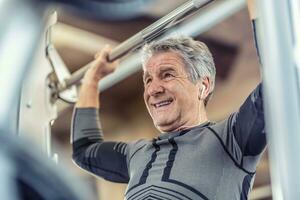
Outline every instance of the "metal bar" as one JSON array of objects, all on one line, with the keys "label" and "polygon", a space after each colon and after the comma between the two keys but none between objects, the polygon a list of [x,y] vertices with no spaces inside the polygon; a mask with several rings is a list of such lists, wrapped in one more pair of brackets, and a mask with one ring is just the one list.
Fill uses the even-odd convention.
[{"label": "metal bar", "polygon": [[187,20],[183,23],[176,27],[177,28],[173,30],[168,34],[176,33],[174,34],[188,35],[192,37],[198,36],[200,34],[208,30],[220,22],[224,20],[242,9],[246,7],[246,1],[244,0],[225,0],[221,1],[217,1],[210,6],[206,7],[204,10],[198,13],[194,16]]},{"label": "metal bar", "polygon": [[[163,35],[167,37],[175,33],[176,34],[187,35],[193,37],[198,35],[208,30],[216,24],[237,12],[246,6],[245,0],[227,0],[223,1],[218,1],[208,6],[200,12],[193,15],[190,19],[179,25],[175,28],[167,32]],[[136,52],[127,57],[123,61],[122,59],[119,66],[115,72],[107,76],[100,81],[99,86],[100,92],[105,90],[141,69],[141,59],[140,52]]]},{"label": "metal bar", "polygon": [[266,128],[269,146],[270,168],[271,174],[273,199],[277,200],[288,199],[298,199],[300,195],[300,171],[300,156],[299,152],[300,136],[299,132],[300,128],[300,103],[299,91],[297,88],[297,75],[295,65],[293,34],[290,4],[291,0],[281,1],[265,0],[263,1],[257,1],[259,10],[258,29],[259,46],[262,57],[263,71],[264,102],[265,112]]},{"label": "metal bar", "polygon": [[[166,32],[170,28],[179,23],[183,18],[199,9],[214,1],[212,0],[192,0],[187,2],[167,15],[152,24],[136,34],[127,40],[116,47],[109,56],[108,59],[109,61],[113,61],[123,56],[129,52],[141,46],[146,42],[148,42],[152,40]],[[72,75],[70,78],[65,80],[65,83],[60,86],[59,91],[62,91],[73,85],[78,84],[83,77],[85,73],[93,63],[93,61],[85,66],[74,73]]]}]

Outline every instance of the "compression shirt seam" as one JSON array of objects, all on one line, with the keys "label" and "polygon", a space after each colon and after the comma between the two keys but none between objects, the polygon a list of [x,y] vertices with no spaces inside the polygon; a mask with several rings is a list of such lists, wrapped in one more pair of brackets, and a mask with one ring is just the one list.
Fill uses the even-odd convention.
[{"label": "compression shirt seam", "polygon": [[257,171],[252,172],[247,170],[241,166],[240,165],[233,157],[230,153],[226,147],[224,143],[220,137],[216,132],[215,130],[210,127],[206,127],[214,134],[221,144],[224,150],[230,158],[234,163],[236,167],[237,167],[246,173],[250,175],[254,175],[256,172]]},{"label": "compression shirt seam", "polygon": [[[238,141],[237,140],[235,133],[233,133],[233,136],[234,138],[237,143],[242,155],[241,160],[239,165],[242,166],[243,166],[243,162],[244,156],[243,157],[244,153],[243,154],[244,150],[244,148],[243,150],[242,145],[241,143],[241,147]],[[234,114],[231,114],[228,119],[229,123],[230,125],[234,116]],[[228,124],[227,128],[227,132],[230,132],[230,127]],[[233,157],[233,155],[231,159],[235,161],[235,159]],[[222,143],[223,148],[225,148],[226,146],[224,143],[224,147]],[[230,151],[226,152],[226,153],[232,155],[228,152]],[[225,149],[229,150],[227,148]],[[238,164],[238,163],[236,160],[237,164]]]},{"label": "compression shirt seam", "polygon": [[130,157],[128,161],[128,163],[130,163],[134,155],[146,145],[145,143],[144,145],[143,145],[136,150]]},{"label": "compression shirt seam", "polygon": [[[243,150],[242,145],[241,143],[241,147],[237,140],[235,133],[233,133],[233,136],[238,145],[239,148],[242,154],[241,160],[239,165],[242,167],[243,166],[244,152],[244,148]],[[228,119],[229,123],[230,125],[234,116],[234,114],[231,114]],[[230,126],[227,126],[227,132],[230,132]],[[224,145],[224,149],[226,147],[225,143]],[[228,150],[228,154],[232,155],[229,153],[229,152]],[[236,160],[234,158],[230,158],[232,159]],[[236,161],[237,163],[239,162],[237,161]],[[223,144],[222,145],[223,147]]]}]

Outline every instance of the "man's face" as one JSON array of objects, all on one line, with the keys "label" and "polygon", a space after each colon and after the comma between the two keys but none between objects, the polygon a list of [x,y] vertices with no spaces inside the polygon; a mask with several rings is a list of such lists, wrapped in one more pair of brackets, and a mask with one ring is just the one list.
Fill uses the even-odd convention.
[{"label": "man's face", "polygon": [[143,78],[144,82],[144,101],[156,127],[163,132],[173,131],[197,121],[199,114],[200,103],[199,96],[199,84],[195,84],[190,81],[188,77],[188,74],[185,69],[185,65],[181,57],[177,53],[171,52],[166,52],[157,54],[151,57],[146,64]]}]

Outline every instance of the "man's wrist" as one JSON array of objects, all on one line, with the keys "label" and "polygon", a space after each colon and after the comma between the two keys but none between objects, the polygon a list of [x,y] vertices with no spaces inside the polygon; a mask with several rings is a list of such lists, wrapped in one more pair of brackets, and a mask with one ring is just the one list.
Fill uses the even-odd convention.
[{"label": "man's wrist", "polygon": [[91,80],[93,81],[84,81],[82,85],[82,87],[86,88],[97,89],[98,89],[98,85],[99,81]]},{"label": "man's wrist", "polygon": [[253,20],[257,18],[258,16],[256,7],[255,2],[255,0],[247,0],[249,14],[251,19]]},{"label": "man's wrist", "polygon": [[84,82],[80,89],[79,98],[76,104],[76,107],[94,107],[98,108],[99,106],[99,94],[98,83],[94,82]]}]

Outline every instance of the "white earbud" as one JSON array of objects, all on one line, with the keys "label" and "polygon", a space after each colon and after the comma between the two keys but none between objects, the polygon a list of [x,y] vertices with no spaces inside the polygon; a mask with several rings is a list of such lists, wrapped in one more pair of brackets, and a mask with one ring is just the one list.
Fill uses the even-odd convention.
[{"label": "white earbud", "polygon": [[202,85],[201,96],[200,94],[200,99],[203,99],[204,92],[206,88],[205,85]]}]

